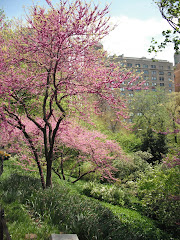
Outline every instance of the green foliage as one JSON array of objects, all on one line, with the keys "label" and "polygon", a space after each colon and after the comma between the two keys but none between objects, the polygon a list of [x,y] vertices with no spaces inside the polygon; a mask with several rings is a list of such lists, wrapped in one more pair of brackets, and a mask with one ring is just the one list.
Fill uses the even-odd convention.
[{"label": "green foliage", "polygon": [[167,153],[167,136],[163,134],[159,134],[162,132],[166,132],[170,125],[170,119],[169,115],[165,106],[165,102],[167,102],[167,97],[164,91],[158,89],[157,92],[140,92],[135,94],[130,110],[133,114],[134,131],[139,138],[140,138],[142,143],[140,147],[141,151],[147,151],[153,155],[151,159],[148,160],[148,162],[153,162],[157,160],[161,160],[163,154]]},{"label": "green foliage", "polygon": [[107,202],[118,205],[123,206],[125,203],[125,193],[122,189],[115,186],[111,186],[99,184],[93,182],[89,182],[85,184],[84,183],[83,189],[83,193],[88,196]]},{"label": "green foliage", "polygon": [[131,133],[127,133],[120,132],[116,133],[112,133],[114,134],[110,135],[111,139],[116,140],[114,141],[118,142],[125,152],[129,153],[130,152],[135,152],[139,150],[140,150],[141,142],[140,138],[138,138],[135,134]]},{"label": "green foliage", "polygon": [[150,52],[155,52],[162,51],[168,44],[169,43],[173,43],[174,45],[174,50],[175,50],[177,54],[179,50],[180,38],[179,40],[180,27],[180,23],[179,19],[180,15],[180,5],[179,0],[158,0],[160,1],[155,1],[155,2],[159,8],[159,10],[162,16],[169,24],[171,28],[171,30],[166,30],[162,32],[162,36],[164,37],[164,41],[158,45],[157,41],[153,38],[151,44],[152,42],[152,44],[148,50]]},{"label": "green foliage", "polygon": [[180,207],[179,197],[178,197],[180,193],[179,189],[180,175],[180,170],[178,166],[170,169],[165,169],[160,166],[155,167],[150,169],[143,174],[138,182],[138,195],[140,199],[145,213],[149,216],[157,220],[159,224],[164,226],[164,228],[169,229],[175,233],[180,235],[179,228],[179,221],[178,223]]},{"label": "green foliage", "polygon": [[[7,167],[10,167],[9,162],[13,163],[12,159],[6,162],[7,171],[1,176],[0,187],[0,192],[1,196],[0,201],[4,206],[9,229],[13,240],[18,240],[25,239],[25,234],[33,233],[37,234],[37,239],[47,240],[52,232],[57,233],[61,232],[68,233],[76,233],[80,240],[89,240],[91,239],[106,240],[114,239],[112,240],[129,240],[133,239],[138,240],[150,240],[171,239],[168,235],[157,228],[152,221],[136,212],[130,210],[109,205],[102,206],[97,200],[93,200],[78,194],[73,185],[65,181],[60,181],[51,188],[44,190],[43,191],[37,178],[29,176],[28,172],[22,174],[18,166],[12,166],[12,168],[15,173],[11,175],[11,171]],[[123,196],[126,194],[122,190],[118,191],[114,189],[108,192],[113,192],[113,196],[116,200],[120,195]],[[78,183],[79,188],[82,188],[82,184]]]},{"label": "green foliage", "polygon": [[152,163],[156,161],[160,161],[161,160],[163,156],[162,154],[166,154],[168,150],[166,142],[166,137],[165,135],[160,133],[158,134],[154,133],[152,129],[150,127],[142,136],[142,141],[141,150],[144,151],[148,151],[152,154],[152,158],[148,159],[147,161],[150,163]]},{"label": "green foliage", "polygon": [[[162,233],[162,232],[160,229],[156,228],[153,222],[153,221],[142,215],[138,212],[133,210],[121,207],[115,206],[105,203],[103,205],[109,208],[121,221],[126,227],[127,231],[131,232],[133,235],[133,240],[135,239],[139,240],[140,239],[164,239],[162,240],[169,239],[174,239],[172,238],[166,234]],[[130,236],[127,239],[131,240],[131,236]],[[120,238],[123,239],[123,238],[124,237]]]},{"label": "green foliage", "polygon": [[133,153],[131,157],[125,161],[126,160],[118,160],[114,161],[113,166],[119,171],[115,172],[115,177],[120,179],[123,182],[129,181],[133,180],[133,181],[137,179],[139,175],[140,172],[144,172],[149,166],[148,162],[146,161],[152,158],[152,156],[151,154],[147,152],[138,151],[134,153]]}]

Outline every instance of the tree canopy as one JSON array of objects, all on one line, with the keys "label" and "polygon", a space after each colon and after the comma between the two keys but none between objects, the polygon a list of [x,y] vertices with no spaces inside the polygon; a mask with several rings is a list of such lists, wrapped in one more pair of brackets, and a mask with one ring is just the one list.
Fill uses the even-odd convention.
[{"label": "tree canopy", "polygon": [[[1,126],[4,136],[11,134],[15,145],[26,145],[38,167],[43,188],[51,186],[51,180],[52,164],[57,144],[59,140],[58,135],[62,125],[67,124],[72,120],[84,121],[92,124],[92,114],[99,113],[102,101],[112,107],[116,115],[118,122],[125,113],[125,107],[124,100],[114,93],[118,91],[123,81],[130,79],[136,81],[131,72],[124,72],[114,63],[108,63],[106,53],[96,48],[102,38],[108,34],[111,29],[109,25],[109,20],[106,16],[108,13],[108,5],[101,10],[95,5],[78,0],[72,3],[69,1],[61,1],[57,9],[52,5],[50,1],[46,0],[50,8],[47,10],[41,7],[33,6],[30,13],[26,16],[27,24],[19,23],[11,28],[9,27],[11,34],[8,38],[5,32],[4,25],[2,24],[0,39],[1,43],[0,49],[1,53],[0,72],[0,94],[1,98],[0,115]],[[45,182],[41,161],[44,157],[46,164],[46,185]],[[22,141],[16,141],[17,135],[21,137]],[[41,144],[36,143],[41,139]],[[16,147],[16,149],[23,149]]]},{"label": "tree canopy", "polygon": [[174,48],[177,54],[179,50],[180,38],[179,39],[180,30],[180,4],[179,0],[161,0],[159,1],[155,1],[163,18],[168,22],[171,28],[172,29],[166,30],[165,29],[162,33],[163,38],[164,36],[164,41],[158,45],[158,43],[153,37],[152,42],[152,44],[149,49],[148,51],[151,52],[156,52],[161,51],[166,47],[168,43],[172,43],[174,44]]}]

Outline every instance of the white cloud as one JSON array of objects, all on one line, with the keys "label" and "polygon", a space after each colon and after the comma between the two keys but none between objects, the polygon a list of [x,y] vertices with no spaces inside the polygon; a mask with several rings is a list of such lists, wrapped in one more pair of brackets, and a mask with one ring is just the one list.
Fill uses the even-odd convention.
[{"label": "white cloud", "polygon": [[[119,55],[123,54],[127,57],[145,57],[150,58],[154,57],[154,54],[149,54],[148,51],[149,45],[150,47],[152,36],[160,43],[161,39],[162,41],[161,32],[164,30],[169,29],[169,25],[164,19],[160,20],[154,19],[142,20],[130,18],[123,16],[121,17],[112,17],[111,20],[112,24],[118,24],[118,26],[106,37],[102,41],[104,48],[110,55],[114,54]],[[173,54],[174,56],[173,46],[168,46],[162,53],[158,53],[156,58],[166,60],[173,62]]]}]

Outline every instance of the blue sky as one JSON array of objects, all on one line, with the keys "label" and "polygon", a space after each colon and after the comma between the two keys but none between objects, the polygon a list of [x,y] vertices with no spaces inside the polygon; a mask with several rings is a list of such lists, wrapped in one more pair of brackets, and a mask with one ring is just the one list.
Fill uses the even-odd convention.
[{"label": "blue sky", "polygon": [[[149,55],[147,50],[150,45],[152,37],[160,41],[161,39],[161,32],[169,27],[165,20],[161,16],[158,9],[153,0],[105,0],[97,1],[99,0],[94,0],[95,3],[99,2],[101,7],[103,7],[105,3],[111,4],[110,8],[110,12],[111,20],[112,24],[118,24],[118,27],[106,37],[103,41],[104,48],[111,54],[116,54],[118,55],[123,54],[129,57],[140,57],[144,56],[148,58],[154,57],[154,55]],[[8,18],[16,17],[20,17],[24,15],[24,10],[23,6],[27,7],[32,5],[33,2],[38,5],[47,6],[44,0],[0,0],[0,8],[4,9],[5,13]],[[158,54],[157,57],[159,59],[164,59],[173,62],[173,48],[169,47],[162,53]],[[58,3],[60,0],[52,0],[53,3]],[[86,1],[90,2],[90,0],[86,0]]]},{"label": "blue sky", "polygon": [[[96,0],[93,2],[98,3],[100,3],[100,6],[102,6],[106,3],[110,4],[111,2],[110,11],[110,15],[113,16],[128,16],[134,18],[138,18],[144,20],[153,17],[161,19],[161,16],[157,8],[153,2],[152,0],[102,0],[100,1]],[[33,2],[43,6],[46,6],[45,0],[33,0],[35,1],[29,0],[0,0],[0,8],[3,8],[5,11],[7,16],[10,18],[14,16],[16,17],[20,17],[24,12],[23,6],[31,6]],[[60,2],[57,0],[52,0],[53,4],[54,3]],[[90,0],[86,1],[90,2]]]}]

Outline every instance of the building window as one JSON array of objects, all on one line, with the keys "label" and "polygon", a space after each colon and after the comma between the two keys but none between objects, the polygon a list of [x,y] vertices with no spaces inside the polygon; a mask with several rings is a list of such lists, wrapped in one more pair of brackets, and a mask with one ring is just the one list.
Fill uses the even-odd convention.
[{"label": "building window", "polygon": [[160,83],[160,86],[164,86],[164,83]]},{"label": "building window", "polygon": [[168,69],[171,69],[171,66],[168,66]]},{"label": "building window", "polygon": [[163,66],[159,66],[159,69],[163,70]]},{"label": "building window", "polygon": [[156,83],[152,83],[152,86],[156,86],[158,84]]},{"label": "building window", "polygon": [[172,92],[172,89],[169,89],[169,92]]},{"label": "building window", "polygon": [[135,67],[139,68],[140,66],[140,64],[135,64]]},{"label": "building window", "polygon": [[136,72],[139,73],[142,71],[139,69],[137,69]]},{"label": "building window", "polygon": [[144,85],[145,86],[149,86],[149,82],[145,82]]},{"label": "building window", "polygon": [[163,71],[159,71],[159,75],[164,75],[164,72]]},{"label": "building window", "polygon": [[156,75],[156,71],[152,71],[152,75]]},{"label": "building window", "polygon": [[132,63],[127,63],[127,67],[132,67]]},{"label": "building window", "polygon": [[148,70],[144,70],[144,74],[148,75],[149,73],[149,71]]},{"label": "building window", "polygon": [[152,66],[150,67],[155,69],[156,67],[156,65],[150,65]]},{"label": "building window", "polygon": [[120,87],[120,91],[124,91],[125,90],[123,86],[121,89]]},{"label": "building window", "polygon": [[169,87],[172,87],[172,85],[173,84],[169,83]]},{"label": "building window", "polygon": [[160,82],[161,81],[164,81],[164,77],[159,77]]},{"label": "building window", "polygon": [[142,114],[143,113],[139,112],[138,111],[137,116],[142,116]]},{"label": "building window", "polygon": [[168,76],[171,76],[171,72],[168,72]]},{"label": "building window", "polygon": [[132,97],[135,95],[133,93],[129,93],[129,96]]},{"label": "building window", "polygon": [[157,80],[157,78],[156,77],[152,77],[152,80]]},{"label": "building window", "polygon": [[144,76],[144,80],[148,80],[150,78],[148,76]]},{"label": "building window", "polygon": [[171,78],[168,78],[168,81],[172,81]]},{"label": "building window", "polygon": [[143,67],[144,68],[148,68],[148,65],[144,64]]}]

